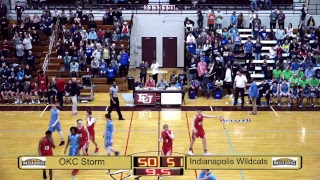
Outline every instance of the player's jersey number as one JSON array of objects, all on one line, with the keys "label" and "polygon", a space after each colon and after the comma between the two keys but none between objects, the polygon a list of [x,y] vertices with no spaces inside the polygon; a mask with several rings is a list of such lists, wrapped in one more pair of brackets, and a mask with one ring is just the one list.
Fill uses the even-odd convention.
[{"label": "player's jersey number", "polygon": [[44,150],[49,150],[50,149],[49,146],[44,146]]}]

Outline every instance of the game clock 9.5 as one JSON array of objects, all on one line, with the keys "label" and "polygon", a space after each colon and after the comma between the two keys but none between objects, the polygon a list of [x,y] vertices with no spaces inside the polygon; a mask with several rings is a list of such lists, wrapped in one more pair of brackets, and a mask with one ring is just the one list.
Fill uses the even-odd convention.
[{"label": "game clock 9.5", "polygon": [[184,174],[183,172],[183,168],[174,169],[170,169],[152,168],[134,168],[134,175],[139,176],[180,176]]}]

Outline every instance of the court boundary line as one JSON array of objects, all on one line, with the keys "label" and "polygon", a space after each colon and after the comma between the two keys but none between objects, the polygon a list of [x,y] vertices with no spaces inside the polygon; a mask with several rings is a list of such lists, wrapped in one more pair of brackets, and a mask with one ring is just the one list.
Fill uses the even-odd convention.
[{"label": "court boundary line", "polygon": [[272,106],[270,105],[271,110],[272,110],[277,117],[280,117],[278,115]]},{"label": "court boundary line", "polygon": [[[161,154],[160,152],[160,141],[159,143],[160,135],[160,125],[161,117],[160,119],[161,113],[162,112],[158,111],[158,140],[157,138],[158,146],[158,156],[161,156],[162,153]],[[158,176],[158,180],[159,178],[161,176]],[[162,152],[162,149],[161,151]]]},{"label": "court boundary line", "polygon": [[[185,112],[187,125],[189,138],[189,144],[191,141],[191,137],[189,123],[188,114],[186,110]],[[198,178],[197,173],[197,172],[198,171],[194,170],[196,178],[197,179]],[[189,151],[189,146],[188,149]],[[193,148],[192,151],[193,153]]]},{"label": "court boundary line", "polygon": [[47,109],[49,107],[49,103],[42,112],[39,117],[41,117]]},{"label": "court boundary line", "polygon": [[[130,122],[128,134],[126,144],[124,155],[125,156],[126,156],[129,143],[131,132],[133,117],[134,111],[132,111]],[[123,173],[121,173],[120,179],[122,179]]]},{"label": "court boundary line", "polygon": [[[221,122],[222,126],[224,129],[225,134],[228,140],[229,145],[232,151],[232,153],[235,157],[236,155],[236,153],[230,137],[227,129],[224,124],[221,120],[220,118],[220,124]],[[242,170],[240,170],[240,175],[242,179],[243,180],[245,180],[245,178]],[[213,113],[212,107],[211,105],[210,108]]]}]

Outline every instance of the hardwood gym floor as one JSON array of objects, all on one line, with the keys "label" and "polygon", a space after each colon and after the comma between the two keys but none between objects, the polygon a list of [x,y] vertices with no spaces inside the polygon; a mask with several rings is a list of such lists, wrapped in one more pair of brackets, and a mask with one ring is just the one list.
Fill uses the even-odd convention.
[{"label": "hardwood gym floor", "polygon": [[[291,155],[303,155],[303,166],[302,170],[246,171],[234,170],[230,171],[222,170],[212,170],[219,180],[278,180],[289,179],[312,180],[319,179],[320,175],[317,167],[320,167],[319,141],[320,129],[320,113],[312,111],[276,111],[278,118],[272,110],[261,111],[257,116],[250,116],[252,123],[225,123],[226,132],[218,119],[205,119],[206,134],[208,141],[208,150],[216,155],[276,155],[280,156]],[[122,121],[114,120],[116,130],[114,147],[120,151],[122,155],[127,155],[138,153],[137,155],[158,155],[158,129],[162,130],[162,125],[166,123],[175,132],[174,153],[187,153],[189,144],[189,131],[194,111],[183,111],[176,109],[167,109],[148,111],[133,111],[127,108],[123,113],[126,120]],[[39,180],[43,178],[40,170],[31,171],[17,169],[17,157],[23,155],[37,155],[37,147],[39,139],[43,136],[47,128],[50,114],[47,110],[40,118],[41,110],[33,111],[18,111],[17,106],[10,106],[17,111],[9,111],[3,107],[2,116],[0,123],[0,163],[1,179],[11,180],[22,179],[28,179]],[[99,154],[93,154],[93,145],[89,150],[92,155],[107,155],[103,147],[103,140],[102,136],[105,126],[104,111],[93,111],[94,115],[98,120],[96,131],[97,141],[101,148]],[[221,110],[211,112],[208,105],[204,114],[220,115],[228,119],[240,119],[249,118],[248,109],[244,109],[236,111]],[[66,138],[69,127],[74,126],[77,118],[85,118],[85,111],[81,111],[77,117],[72,117],[70,111],[61,111],[61,125]],[[113,179],[104,171],[95,171],[83,170],[73,179],[78,180],[90,180]],[[72,179],[71,171],[56,170],[54,174],[54,180],[60,180]],[[175,179],[193,180],[199,172],[191,171],[185,171],[185,176],[170,178]],[[198,139],[194,149],[196,155],[202,155],[202,145]],[[54,151],[54,155],[62,155],[65,147],[57,147]],[[53,133],[56,145],[60,140],[58,134]],[[156,177],[143,177],[142,180],[156,180]],[[120,180],[120,174],[114,177]],[[115,120],[116,113],[112,113]],[[43,105],[38,107],[44,109]]]}]

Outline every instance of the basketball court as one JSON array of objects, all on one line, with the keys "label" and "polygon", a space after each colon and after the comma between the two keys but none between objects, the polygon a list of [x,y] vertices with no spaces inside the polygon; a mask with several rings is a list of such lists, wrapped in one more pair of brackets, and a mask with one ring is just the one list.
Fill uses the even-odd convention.
[{"label": "basketball court", "polygon": [[[250,107],[241,108],[224,106],[214,107],[209,106],[209,102],[202,101],[203,114],[220,115],[227,119],[243,119],[250,118],[251,122],[243,123],[222,123],[217,119],[205,119],[204,124],[208,145],[208,151],[216,155],[275,155],[279,156],[294,155],[303,156],[303,168],[299,170],[280,170],[266,171],[254,170],[250,171],[246,170],[211,170],[218,179],[227,180],[277,180],[290,179],[311,180],[320,179],[320,174],[317,167],[320,167],[319,141],[320,129],[320,115],[318,111],[309,111],[305,109],[301,111],[287,111],[283,109],[277,109],[273,111],[267,106],[256,116],[248,116]],[[191,132],[191,123],[197,107],[185,105],[182,109],[153,108],[149,111],[132,107],[122,107],[125,121],[119,121],[116,112],[112,113],[115,128],[114,147],[120,151],[121,155],[141,155],[146,156],[159,155],[162,145],[158,143],[159,133],[162,129],[162,124],[168,124],[170,129],[174,131],[175,137],[173,155],[185,155],[188,150]],[[38,170],[19,170],[17,166],[17,157],[25,155],[38,156],[37,146],[40,139],[48,128],[50,106],[40,117],[40,115],[45,106],[30,106],[25,112],[23,106],[1,106],[2,116],[0,123],[0,133],[1,179],[29,179],[38,180],[42,179],[42,172]],[[76,119],[81,118],[85,119],[86,115],[85,109],[93,109],[93,114],[98,120],[96,127],[96,138],[100,148],[100,153],[93,154],[94,146],[90,143],[89,156],[106,155],[103,145],[104,141],[102,136],[105,129],[105,122],[104,118],[106,106],[102,106],[99,101],[109,102],[107,100],[101,99],[93,104],[85,104],[77,117],[72,117],[69,105],[61,109],[61,125],[65,138],[69,133],[69,128],[76,125]],[[112,179],[106,171],[80,170],[78,175],[71,177],[71,171],[54,170],[54,180],[74,179],[79,180],[91,180]],[[180,177],[165,177],[164,179],[190,180],[195,179],[198,172],[191,170],[185,171],[185,175]],[[194,148],[195,155],[203,155],[201,140],[197,139]],[[54,151],[54,155],[63,155],[64,147],[57,147]],[[55,132],[53,135],[56,146],[60,143],[59,135]],[[141,180],[156,180],[158,177],[142,177]],[[116,174],[113,178],[120,179],[121,174]],[[97,97],[108,97],[106,93]],[[130,172],[122,174],[123,178]]]}]

